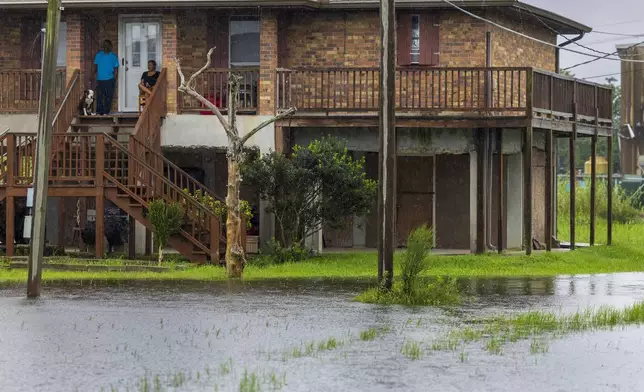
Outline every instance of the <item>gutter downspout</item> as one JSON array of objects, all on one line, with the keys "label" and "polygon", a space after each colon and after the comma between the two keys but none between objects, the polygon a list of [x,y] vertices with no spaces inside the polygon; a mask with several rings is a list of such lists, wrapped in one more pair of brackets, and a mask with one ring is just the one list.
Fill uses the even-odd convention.
[{"label": "gutter downspout", "polygon": [[560,73],[560,48],[565,47],[571,44],[580,40],[585,36],[585,32],[581,31],[577,37],[568,40],[559,45],[558,46],[556,50],[555,56],[555,71],[557,74]]}]

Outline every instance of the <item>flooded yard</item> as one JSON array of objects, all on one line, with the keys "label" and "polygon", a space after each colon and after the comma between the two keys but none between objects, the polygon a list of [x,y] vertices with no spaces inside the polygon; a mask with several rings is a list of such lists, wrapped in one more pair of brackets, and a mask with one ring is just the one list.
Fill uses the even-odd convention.
[{"label": "flooded yard", "polygon": [[25,300],[23,286],[0,288],[0,391],[241,391],[541,391],[644,391],[644,379],[640,376],[644,366],[644,330],[636,326],[573,334],[550,339],[542,350],[533,348],[534,341],[522,340],[505,345],[499,355],[474,342],[452,351],[431,350],[431,342],[473,318],[538,310],[568,313],[602,305],[628,306],[644,298],[644,274],[615,274],[611,275],[547,278],[462,280],[458,285],[469,296],[464,305],[455,309],[388,307],[351,302],[353,297],[370,284],[364,282],[346,281],[309,281],[183,284],[124,283],[96,286],[69,283],[46,287],[40,300]]}]

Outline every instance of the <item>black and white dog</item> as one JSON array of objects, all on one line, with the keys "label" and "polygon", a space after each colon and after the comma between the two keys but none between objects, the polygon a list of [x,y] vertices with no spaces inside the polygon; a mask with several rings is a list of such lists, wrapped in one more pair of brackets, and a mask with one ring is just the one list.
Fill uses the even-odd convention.
[{"label": "black and white dog", "polygon": [[84,91],[84,95],[79,103],[78,109],[79,115],[87,116],[96,114],[93,110],[94,106],[94,91],[90,89]]}]

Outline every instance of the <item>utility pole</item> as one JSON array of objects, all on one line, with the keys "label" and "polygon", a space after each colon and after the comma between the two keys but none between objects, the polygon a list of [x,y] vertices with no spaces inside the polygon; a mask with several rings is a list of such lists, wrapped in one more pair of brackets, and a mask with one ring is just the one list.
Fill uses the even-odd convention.
[{"label": "utility pole", "polygon": [[40,297],[41,285],[42,265],[45,242],[45,234],[49,167],[50,169],[50,152],[53,128],[52,123],[54,117],[55,101],[55,80],[58,45],[58,38],[61,9],[61,0],[49,0],[48,4],[44,54],[42,68],[37,139],[37,146],[34,179],[34,209],[28,270],[28,276],[27,297]]},{"label": "utility pole", "polygon": [[394,0],[380,0],[381,36],[380,92],[379,99],[380,106],[379,127],[379,176],[378,199],[378,277],[381,285],[388,289],[392,287],[394,242],[396,238],[395,206],[396,192],[396,140],[395,117],[395,81],[396,59],[395,24],[395,7]]}]

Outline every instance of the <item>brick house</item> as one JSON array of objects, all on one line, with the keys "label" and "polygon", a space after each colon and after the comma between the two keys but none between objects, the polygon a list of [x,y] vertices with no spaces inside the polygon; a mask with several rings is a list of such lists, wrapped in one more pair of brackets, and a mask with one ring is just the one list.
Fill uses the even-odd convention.
[{"label": "brick house", "polygon": [[[61,128],[90,131],[120,130],[120,140],[129,135],[158,135],[150,145],[180,170],[222,197],[225,193],[225,136],[215,118],[204,114],[200,104],[178,93],[175,57],[181,58],[183,68],[190,71],[203,65],[208,48],[216,46],[212,67],[197,83],[204,96],[225,109],[228,98],[226,81],[229,71],[239,72],[244,78],[240,99],[240,121],[247,129],[269,116],[295,105],[298,113],[257,134],[251,143],[261,151],[284,151],[329,133],[344,139],[355,157],[365,156],[368,176],[377,178],[379,27],[378,2],[348,0],[240,1],[235,3],[196,0],[118,1],[81,0],[64,2],[59,51],[59,101],[65,105],[70,88],[92,87],[91,62],[103,39],[111,39],[121,62],[118,87],[109,124],[73,115]],[[471,250],[532,247],[532,238],[546,245],[554,227],[551,144],[555,137],[610,137],[611,115],[610,89],[556,75],[557,49],[501,29],[438,0],[397,2],[397,185],[397,233],[400,246],[411,229],[426,222],[437,229],[437,248]],[[0,125],[14,132],[35,133],[42,28],[46,1],[0,0]],[[554,45],[559,34],[576,35],[591,31],[589,27],[550,12],[512,0],[466,1],[468,10],[492,22]],[[375,247],[375,212],[368,217],[352,217],[353,229],[337,232],[325,229],[314,241],[318,247]],[[163,70],[164,86],[156,91],[156,110],[151,103],[138,115],[137,82],[149,59],[154,59]],[[271,237],[271,217],[260,213],[259,229],[262,241]],[[49,237],[69,242],[54,227]],[[259,206],[256,195],[243,195]],[[173,181],[165,169],[166,180]]]}]

